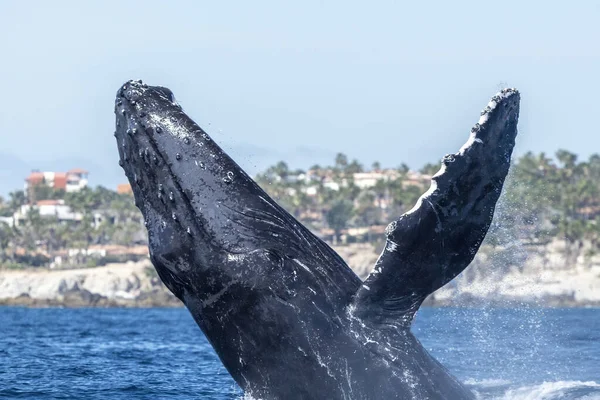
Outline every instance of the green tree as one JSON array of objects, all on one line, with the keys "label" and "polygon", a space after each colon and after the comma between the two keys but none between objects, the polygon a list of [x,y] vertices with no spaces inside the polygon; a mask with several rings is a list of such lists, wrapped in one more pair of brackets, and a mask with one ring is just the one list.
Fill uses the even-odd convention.
[{"label": "green tree", "polygon": [[352,217],[353,213],[353,203],[343,198],[337,198],[333,203],[330,208],[326,213],[326,220],[330,228],[334,230],[335,237],[336,241],[340,241],[341,231],[347,227],[349,221]]},{"label": "green tree", "polygon": [[337,178],[341,178],[345,176],[346,174],[346,169],[348,165],[348,159],[346,155],[342,153],[338,153],[335,158],[335,162],[334,164],[333,171],[335,175]]},{"label": "green tree", "polygon": [[6,262],[7,260],[14,261],[15,249],[15,242],[16,237],[14,228],[5,223],[0,222],[0,263]]},{"label": "green tree", "polygon": [[422,167],[419,171],[421,173],[427,175],[433,175],[439,171],[441,167],[440,168],[440,164],[427,163],[427,164]]},{"label": "green tree", "polygon": [[78,262],[85,263],[88,255],[90,246],[94,242],[96,230],[94,224],[94,212],[102,203],[102,198],[96,195],[95,191],[86,187],[79,191],[68,193],[65,197],[65,203],[75,212],[81,214],[81,220],[71,232],[71,236],[72,244],[83,250],[78,256]]},{"label": "green tree", "polygon": [[354,159],[346,168],[346,170],[345,170],[347,174],[351,174],[363,172],[363,168],[362,164],[359,163],[358,160]]},{"label": "green tree", "polygon": [[135,234],[142,230],[142,218],[141,214],[135,206],[133,199],[130,195],[123,194],[114,198],[110,204],[110,214],[112,218],[106,218],[104,224],[109,224],[109,221],[112,219],[111,241],[120,245],[129,246],[133,245]]},{"label": "green tree", "polygon": [[382,209],[376,205],[377,197],[376,192],[369,190],[367,190],[360,193],[357,199],[357,205],[354,214],[354,224],[357,226],[368,226],[380,224],[382,219]]},{"label": "green tree", "polygon": [[8,205],[12,212],[16,212],[21,206],[26,204],[27,202],[26,196],[24,191],[22,190],[19,190],[9,193],[9,201]]},{"label": "green tree", "polygon": [[32,197],[29,199],[31,204],[41,200],[52,200],[63,199],[65,195],[65,190],[61,189],[56,189],[51,187],[44,184],[38,184],[31,187],[30,193]]},{"label": "green tree", "polygon": [[400,174],[402,175],[406,175],[410,170],[409,166],[405,163],[402,163],[397,169]]}]

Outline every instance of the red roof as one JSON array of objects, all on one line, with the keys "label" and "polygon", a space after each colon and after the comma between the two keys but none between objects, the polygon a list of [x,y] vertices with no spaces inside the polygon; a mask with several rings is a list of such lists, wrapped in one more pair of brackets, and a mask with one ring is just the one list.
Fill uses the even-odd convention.
[{"label": "red roof", "polygon": [[64,173],[56,172],[54,178],[54,188],[57,189],[66,189],[67,179],[67,175],[68,174]]},{"label": "red roof", "polygon": [[26,179],[27,182],[31,184],[38,184],[43,182],[44,181],[44,177],[43,173],[39,172],[32,172]]},{"label": "red roof", "polygon": [[40,200],[36,202],[37,207],[38,206],[51,205],[59,205],[63,204],[61,200]]},{"label": "red roof", "polygon": [[124,184],[119,184],[117,187],[117,193],[122,194],[130,194],[132,193],[132,189],[130,184],[128,183],[122,183]]}]

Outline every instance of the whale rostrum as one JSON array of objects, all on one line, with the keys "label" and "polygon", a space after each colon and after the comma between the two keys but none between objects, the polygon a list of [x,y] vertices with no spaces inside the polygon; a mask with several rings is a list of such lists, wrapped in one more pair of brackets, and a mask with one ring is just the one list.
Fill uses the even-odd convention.
[{"label": "whale rostrum", "polygon": [[182,109],[168,88],[148,86],[140,81],[128,81],[118,91],[115,105],[117,141],[120,159],[147,227],[151,260],[164,284],[184,303],[231,375],[245,392],[262,399],[471,399],[475,396],[428,353],[410,331],[412,317],[427,296],[450,281],[470,264],[486,234],[508,170],[517,132],[520,95],[514,88],[500,91],[487,105],[464,146],[457,153],[444,156],[440,171],[432,177],[431,186],[413,208],[388,225],[386,245],[370,275],[363,283],[333,250],[268,196]]}]

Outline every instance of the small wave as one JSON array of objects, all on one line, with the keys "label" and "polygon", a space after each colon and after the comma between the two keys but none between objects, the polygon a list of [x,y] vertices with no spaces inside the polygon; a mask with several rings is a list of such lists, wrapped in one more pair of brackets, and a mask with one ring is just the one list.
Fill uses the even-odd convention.
[{"label": "small wave", "polygon": [[555,382],[546,382],[536,385],[526,386],[514,389],[507,390],[498,400],[560,400],[564,399],[595,400],[600,400],[600,383],[593,381],[557,381]]}]

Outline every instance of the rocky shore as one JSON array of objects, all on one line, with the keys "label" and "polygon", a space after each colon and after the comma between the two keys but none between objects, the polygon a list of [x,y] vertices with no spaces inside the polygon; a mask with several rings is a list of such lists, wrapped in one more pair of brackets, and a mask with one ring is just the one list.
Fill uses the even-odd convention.
[{"label": "rocky shore", "polygon": [[[529,246],[520,245],[507,248],[491,248],[483,246],[473,264],[451,283],[434,293],[426,300],[426,304],[432,306],[465,306],[526,304],[539,306],[600,307],[600,255],[591,256],[587,249],[579,249],[576,255],[566,249],[564,243],[555,242],[544,246]],[[136,263],[112,264],[102,267],[61,270],[35,269],[13,270],[0,270],[0,305],[48,307],[177,307],[182,305],[161,283],[148,259]],[[378,256],[375,247],[369,244],[354,244],[335,248],[362,279],[366,277]]]},{"label": "rocky shore", "polygon": [[166,289],[157,276],[149,260],[145,260],[136,263],[112,264],[101,267],[64,270],[42,270],[38,269],[16,270],[0,270],[0,305],[8,305],[42,307],[55,307],[59,306],[72,307],[172,307],[182,306],[180,302]]}]

